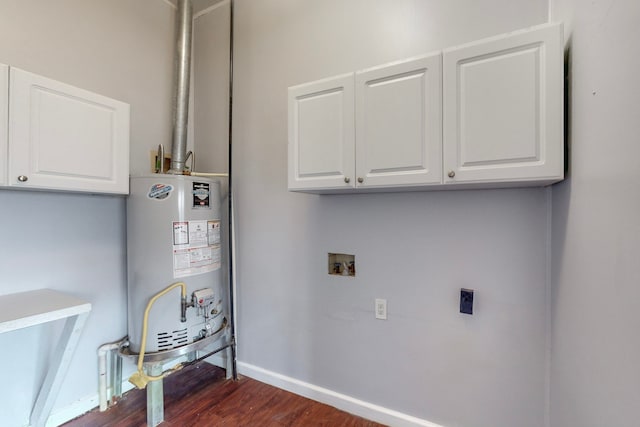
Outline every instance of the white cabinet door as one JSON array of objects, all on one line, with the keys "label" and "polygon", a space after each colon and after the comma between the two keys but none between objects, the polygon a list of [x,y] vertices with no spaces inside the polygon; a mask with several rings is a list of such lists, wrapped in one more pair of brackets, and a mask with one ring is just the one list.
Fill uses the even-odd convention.
[{"label": "white cabinet door", "polygon": [[7,143],[8,139],[8,111],[9,95],[8,91],[9,79],[9,66],[0,63],[0,185],[5,185],[7,177],[7,167],[8,147]]},{"label": "white cabinet door", "polygon": [[288,156],[288,185],[290,190],[319,189],[331,189],[354,188],[354,75],[349,74],[288,88],[288,131],[289,135]]},{"label": "white cabinet door", "polygon": [[441,158],[442,125],[441,120],[441,79],[442,55],[438,53],[405,61],[384,65],[356,73],[356,167],[357,187],[414,186],[419,185],[438,184],[442,183]]},{"label": "white cabinet door", "polygon": [[129,151],[129,105],[109,98],[12,67],[10,71],[9,134],[9,150],[8,185],[24,188],[29,188],[123,194],[128,193]]},{"label": "white cabinet door", "polygon": [[563,72],[562,27],[560,23],[536,27],[446,50],[443,54],[444,161],[445,183],[470,182],[514,182],[535,181],[551,183],[562,179],[564,171],[563,130]]}]

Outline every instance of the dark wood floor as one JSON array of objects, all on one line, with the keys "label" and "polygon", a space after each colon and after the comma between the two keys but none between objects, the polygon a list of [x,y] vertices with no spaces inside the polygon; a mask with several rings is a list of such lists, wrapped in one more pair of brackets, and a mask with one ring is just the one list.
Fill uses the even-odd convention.
[{"label": "dark wood floor", "polygon": [[[224,379],[224,371],[205,362],[188,367],[164,380],[164,421],[160,427],[176,427],[197,426],[201,427],[218,426],[325,426],[377,427],[381,425],[268,385],[249,378],[242,377],[236,382]],[[97,409],[65,424],[64,427],[137,427],[146,425],[146,390],[132,390],[124,395],[118,403],[106,411],[101,413]]]}]

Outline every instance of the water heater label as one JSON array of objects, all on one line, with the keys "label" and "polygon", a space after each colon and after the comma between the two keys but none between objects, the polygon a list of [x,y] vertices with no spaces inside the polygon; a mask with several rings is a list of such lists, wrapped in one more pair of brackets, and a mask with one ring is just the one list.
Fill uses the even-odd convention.
[{"label": "water heater label", "polygon": [[189,243],[189,226],[188,222],[184,222],[174,221],[173,224],[173,242],[174,246],[177,245],[184,245]]},{"label": "water heater label", "polygon": [[149,189],[147,196],[148,198],[158,200],[163,200],[169,197],[173,190],[173,186],[167,184],[157,183],[152,185]]},{"label": "water heater label", "polygon": [[208,245],[207,231],[208,233],[207,221],[201,220],[193,221],[188,221],[189,235],[189,242],[192,247],[203,247]]},{"label": "water heater label", "polygon": [[193,182],[193,188],[192,192],[193,196],[193,202],[192,207],[198,209],[205,208],[210,209],[210,183]]},{"label": "water heater label", "polygon": [[221,242],[220,221],[207,221],[207,225],[208,233],[207,231],[208,241],[208,245],[219,245]]},{"label": "water heater label", "polygon": [[173,274],[174,278],[181,278],[205,273],[219,269],[221,266],[221,251],[220,220],[194,220],[192,221],[173,221],[172,225],[173,231]]}]

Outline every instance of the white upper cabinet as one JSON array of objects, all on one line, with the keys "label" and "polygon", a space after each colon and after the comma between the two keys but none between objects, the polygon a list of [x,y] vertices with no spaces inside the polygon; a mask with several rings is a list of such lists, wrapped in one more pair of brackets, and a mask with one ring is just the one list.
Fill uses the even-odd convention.
[{"label": "white upper cabinet", "polygon": [[543,184],[562,180],[564,172],[563,119],[563,53],[562,49],[563,31],[560,23],[537,27],[445,50],[443,54],[444,156],[445,183],[489,183],[534,181]]},{"label": "white upper cabinet", "polygon": [[289,88],[289,189],[322,193],[340,192],[344,190],[378,190],[480,188],[548,185],[564,178],[563,86],[564,80],[562,24],[547,24],[444,50],[439,53],[388,64],[350,74]]},{"label": "white upper cabinet", "polygon": [[363,188],[383,188],[387,187],[436,184],[441,183],[441,55],[439,53],[361,71],[355,74],[351,73],[289,88],[288,100],[289,128],[289,189],[323,191]]},{"label": "white upper cabinet", "polygon": [[97,94],[22,70],[11,67],[9,73],[9,115],[7,185],[17,188],[23,188],[120,194],[128,194],[129,152],[129,105]]},{"label": "white upper cabinet", "polygon": [[289,88],[288,95],[288,125],[289,141],[288,152],[289,160],[288,183],[290,190],[299,190],[319,188],[330,189],[352,188],[354,171],[354,74],[349,74]]},{"label": "white upper cabinet", "polygon": [[8,136],[8,98],[9,66],[0,63],[0,185],[6,185],[8,144],[7,146]]},{"label": "white upper cabinet", "polygon": [[356,73],[356,187],[379,187],[441,184],[441,128],[441,53],[385,65]]}]

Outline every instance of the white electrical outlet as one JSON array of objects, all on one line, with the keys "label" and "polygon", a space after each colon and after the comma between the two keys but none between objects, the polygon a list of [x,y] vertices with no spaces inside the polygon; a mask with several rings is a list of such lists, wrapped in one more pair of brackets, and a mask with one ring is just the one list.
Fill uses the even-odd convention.
[{"label": "white electrical outlet", "polygon": [[385,299],[375,299],[375,318],[378,319],[386,320],[387,318],[387,300]]}]

